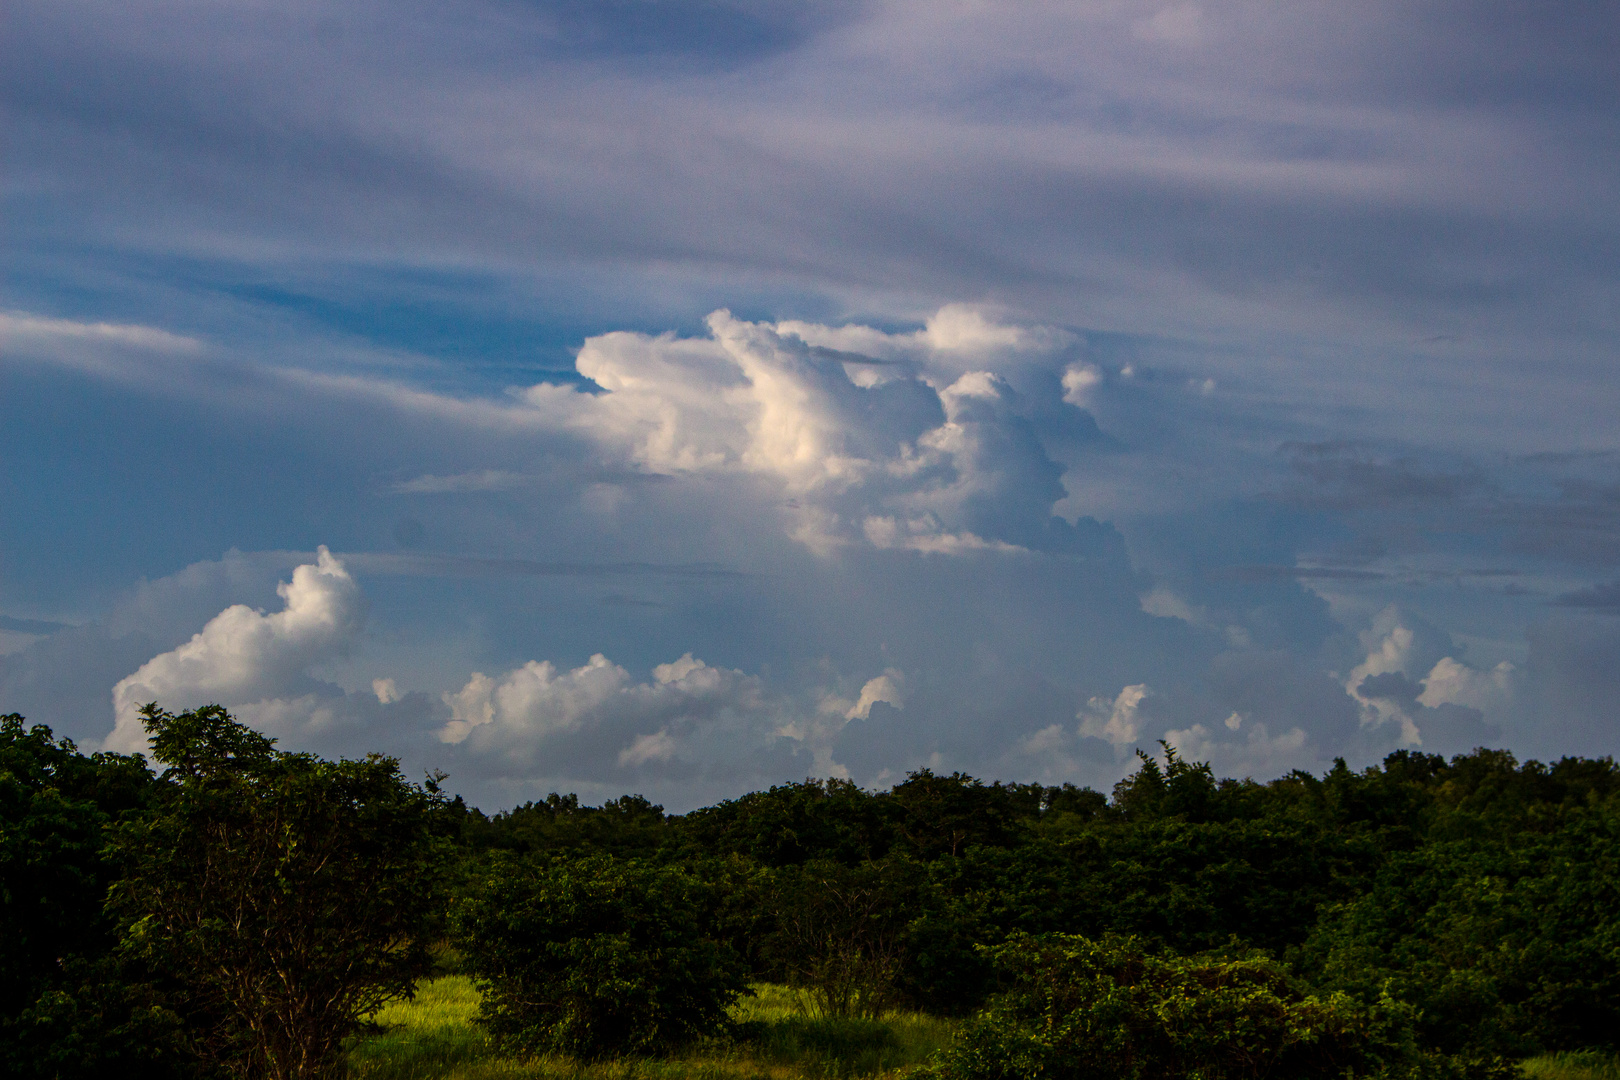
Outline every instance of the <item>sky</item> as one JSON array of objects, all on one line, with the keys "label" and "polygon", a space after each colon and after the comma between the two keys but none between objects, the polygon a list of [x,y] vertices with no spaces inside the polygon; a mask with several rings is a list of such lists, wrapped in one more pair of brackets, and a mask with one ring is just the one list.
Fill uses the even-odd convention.
[{"label": "sky", "polygon": [[1161,743],[1237,778],[1374,763],[1398,748],[1451,755],[1485,745],[1540,759],[1615,753],[1620,723],[1620,8],[1603,3],[794,0],[10,0],[0,39],[3,271],[0,298],[0,705],[94,750],[143,751],[138,708],[221,704],[289,749],[348,756],[384,751],[490,811],[570,790],[589,802],[637,792],[677,811],[811,775],[885,788],[917,769],[1106,789]]}]

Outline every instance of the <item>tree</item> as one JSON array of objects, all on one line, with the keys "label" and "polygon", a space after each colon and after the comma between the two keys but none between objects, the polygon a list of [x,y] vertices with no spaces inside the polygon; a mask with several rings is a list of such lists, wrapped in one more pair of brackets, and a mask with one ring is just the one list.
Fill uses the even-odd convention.
[{"label": "tree", "polygon": [[823,859],[776,871],[769,901],[776,924],[763,949],[780,974],[792,985],[807,992],[813,1010],[825,1017],[875,1017],[894,1004],[894,987],[903,963],[902,941],[909,890],[905,884],[920,877],[918,864],[893,858],[848,867]]},{"label": "tree", "polygon": [[443,844],[437,835],[440,795],[407,782],[392,758],[333,761],[284,752],[215,705],[175,716],[151,704],[141,713],[163,773],[152,813],[115,829],[111,848],[123,875],[110,891],[109,906],[123,921],[124,950],[175,981],[191,1047],[204,1061],[242,1078],[321,1080],[343,1074],[342,1043],[383,1001],[409,993],[429,967],[427,950],[439,904]]},{"label": "tree", "polygon": [[[942,777],[925,768],[909,773],[906,780],[894,788],[891,796],[903,810],[902,834],[918,856],[928,860],[942,855],[959,856],[972,845],[1007,847],[1015,844],[1019,836],[1017,805],[1021,800],[1015,790],[999,783],[987,786],[981,781],[960,772]],[[1038,810],[1038,802],[1030,809]]]},{"label": "tree", "polygon": [[1323,983],[1367,1000],[1387,990],[1421,1009],[1420,1036],[1444,1051],[1469,1058],[1522,1057],[1552,1051],[1620,1048],[1620,837],[1620,817],[1597,808],[1549,836],[1535,834],[1450,841],[1391,856],[1369,888],[1349,902],[1328,909],[1298,956],[1300,966]]},{"label": "tree", "polygon": [[1418,1057],[1404,1012],[1398,1005],[1364,1009],[1344,995],[1315,996],[1302,989],[1279,965],[1258,954],[1184,957],[1150,950],[1135,938],[1088,939],[1064,934],[1038,938],[1019,935],[988,953],[1010,989],[972,1023],[927,1071],[937,1080],[1154,1080],[1193,1076],[1206,1080],[1257,1080],[1261,1077],[1343,1079],[1348,1077],[1405,1073]]},{"label": "tree", "polygon": [[586,1060],[624,1054],[661,1053],[727,1026],[727,1010],[746,989],[743,963],[732,949],[716,940],[708,923],[715,899],[712,889],[686,870],[603,856],[523,862],[496,852],[470,895],[460,898],[452,914],[456,942],[484,992],[479,1021],[500,1040],[521,1050],[564,1052]]},{"label": "tree", "polygon": [[114,956],[115,928],[102,912],[112,870],[102,855],[106,828],[116,817],[140,810],[154,781],[141,759],[110,754],[82,755],[69,739],[57,740],[46,726],[25,727],[21,715],[0,715],[0,972],[0,1075],[62,1079],[116,1074],[132,1078],[173,1076],[183,1064],[174,1044],[175,1018],[154,1001],[140,974]]}]

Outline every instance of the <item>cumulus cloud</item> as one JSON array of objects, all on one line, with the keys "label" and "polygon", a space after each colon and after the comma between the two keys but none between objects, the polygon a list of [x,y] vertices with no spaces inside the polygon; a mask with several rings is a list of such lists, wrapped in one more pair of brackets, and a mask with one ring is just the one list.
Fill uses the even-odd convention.
[{"label": "cumulus cloud", "polygon": [[[1352,670],[1345,684],[1346,691],[1361,707],[1363,727],[1372,732],[1399,731],[1394,744],[1445,753],[1466,751],[1476,746],[1500,743],[1503,735],[1502,720],[1513,704],[1516,667],[1505,660],[1487,672],[1473,668],[1449,653],[1452,646],[1448,636],[1390,606],[1381,613],[1373,628],[1362,637],[1373,644],[1365,659]],[[1449,654],[1434,658],[1440,650]]]},{"label": "cumulus cloud", "polygon": [[182,646],[152,658],[113,687],[114,726],[104,748],[128,753],[144,749],[147,741],[138,716],[139,708],[152,700],[169,709],[192,708],[211,703],[238,706],[305,697],[316,687],[308,672],[312,666],[344,654],[356,641],[365,620],[365,608],[359,588],[341,562],[321,546],[315,563],[302,565],[276,590],[284,602],[283,610],[268,614],[240,604],[227,607]]},{"label": "cumulus cloud", "polygon": [[1142,736],[1145,717],[1141,710],[1142,703],[1152,692],[1146,684],[1125,686],[1113,700],[1093,696],[1078,717],[1082,720],[1079,730],[1082,736],[1104,739],[1118,750],[1134,745]]},{"label": "cumulus cloud", "polygon": [[709,665],[689,654],[653,668],[651,680],[638,681],[624,668],[598,653],[582,666],[566,671],[547,661],[531,661],[496,678],[476,672],[460,690],[443,696],[452,718],[438,731],[441,741],[459,746],[460,759],[484,776],[520,777],[547,773],[594,781],[646,768],[703,766],[693,748],[722,727],[751,745],[733,746],[728,757],[734,760],[780,736],[789,709],[770,695],[760,678]]},{"label": "cumulus cloud", "polygon": [[[217,697],[265,730],[336,746],[340,730],[397,751],[418,735],[453,769],[484,792],[549,781],[731,792],[797,774],[892,777],[923,762],[1009,776],[1105,783],[1132,751],[1163,737],[1233,768],[1263,772],[1267,762],[1307,763],[1339,752],[1362,760],[1398,745],[1465,748],[1489,740],[1516,696],[1513,665],[1482,671],[1469,667],[1448,635],[1406,611],[1389,608],[1374,619],[1352,661],[1338,651],[1347,637],[1305,575],[1287,535],[1229,510],[1186,529],[1187,518],[1165,519],[1209,563],[1212,544],[1250,558],[1257,542],[1277,545],[1263,557],[1286,572],[1244,577],[1197,572],[1201,563],[1162,576],[1151,532],[1136,528],[1129,552],[1112,527],[1053,516],[1059,501],[1088,481],[1065,474],[1054,453],[1092,454],[1053,425],[1076,424],[1070,404],[1103,407],[1140,390],[1183,401],[1186,368],[1156,374],[1145,365],[1126,379],[1073,359],[1068,338],[1007,326],[964,308],[932,318],[923,331],[748,321],[717,311],[698,336],[613,333],[587,339],[576,364],[593,385],[548,385],[513,392],[505,400],[452,399],[423,390],[378,400],[460,419],[457,452],[380,473],[414,478],[390,486],[364,478],[366,496],[384,500],[379,536],[400,516],[399,500],[456,496],[469,515],[497,502],[518,526],[487,528],[456,554],[355,553],[348,563],[405,589],[404,577],[511,575],[545,580],[551,610],[568,611],[552,626],[508,610],[497,632],[401,690],[403,667],[352,672],[350,694],[310,673],[343,646],[313,644],[299,654],[291,628],[304,604],[286,593],[312,570],[300,565],[274,616],[240,605],[221,612],[217,596],[239,599],[284,553],[227,557],[140,590],[145,612],[193,611],[207,599],[216,618],[199,635],[119,683],[119,717],[128,738],[133,708],[148,696],[198,694],[194,705]],[[610,564],[532,556],[634,543],[659,551]],[[591,583],[605,575],[638,574],[657,597],[600,596]],[[278,641],[258,655],[259,676],[231,673],[234,638]],[[650,629],[668,611],[721,611],[678,635]],[[528,457],[536,432],[568,444],[557,470]],[[521,658],[580,654],[580,639],[603,651],[581,667]],[[1079,686],[1122,687],[1075,712]],[[661,635],[656,651],[627,638],[624,622]],[[506,558],[473,554],[491,536],[510,538]],[[683,659],[634,675],[637,664],[687,648]],[[764,629],[740,645],[731,616]],[[695,558],[757,560],[743,573]],[[1311,583],[1363,581],[1309,570]],[[450,533],[436,518],[431,543]]]},{"label": "cumulus cloud", "polygon": [[[758,323],[741,320],[722,310],[708,316],[706,339],[618,332],[588,339],[576,359],[577,370],[601,388],[600,394],[549,384],[534,386],[523,397],[530,407],[637,467],[663,475],[759,476],[778,485],[785,499],[787,533],[821,555],[855,543],[944,555],[1049,546],[1074,540],[1051,509],[1064,495],[1060,466],[1050,459],[1028,417],[1029,405],[1001,375],[970,363],[1014,362],[1025,353],[1045,354],[1067,341],[1055,332],[994,323],[975,309],[949,308],[913,334],[890,334],[867,327],[828,327],[802,322]],[[411,484],[444,490],[450,481],[434,477]]]},{"label": "cumulus cloud", "polygon": [[1093,393],[1101,384],[1103,380],[1102,372],[1094,365],[1087,363],[1074,363],[1065,369],[1060,381],[1063,391],[1063,400],[1081,409],[1090,406]]},{"label": "cumulus cloud", "polygon": [[906,699],[904,674],[900,671],[891,667],[881,675],[868,680],[862,687],[858,699],[844,713],[845,719],[869,719],[873,705],[881,702],[903,710]]},{"label": "cumulus cloud", "polygon": [[1489,670],[1475,669],[1448,655],[1439,660],[1424,678],[1422,692],[1414,699],[1423,706],[1434,707],[1449,703],[1474,708],[1488,714],[1500,715],[1512,705],[1518,668],[1509,661],[1502,661]]}]

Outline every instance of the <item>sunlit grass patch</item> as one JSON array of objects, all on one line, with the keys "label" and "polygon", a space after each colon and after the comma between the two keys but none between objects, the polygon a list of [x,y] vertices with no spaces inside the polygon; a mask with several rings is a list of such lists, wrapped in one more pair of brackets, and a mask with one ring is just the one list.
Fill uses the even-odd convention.
[{"label": "sunlit grass patch", "polygon": [[733,1018],[739,1021],[738,1052],[758,1059],[763,1064],[791,1067],[795,1075],[834,1078],[875,1075],[916,1064],[949,1043],[953,1028],[949,1021],[915,1012],[891,1011],[876,1019],[816,1017],[805,994],[780,985],[758,984],[752,997],[742,999],[733,1009]]},{"label": "sunlit grass patch", "polygon": [[1597,1052],[1564,1052],[1535,1057],[1522,1062],[1521,1069],[1527,1080],[1620,1080],[1620,1058]]},{"label": "sunlit grass patch", "polygon": [[350,1075],[358,1080],[428,1080],[475,1075],[465,1069],[490,1063],[495,1052],[487,1036],[471,1022],[479,1007],[479,996],[469,977],[452,975],[420,983],[414,1000],[390,1002],[371,1019],[383,1030],[358,1040],[349,1053]]},{"label": "sunlit grass patch", "polygon": [[877,1075],[917,1063],[950,1041],[951,1023],[919,1013],[893,1012],[879,1019],[829,1019],[808,1016],[803,998],[790,988],[765,984],[735,1006],[732,1017],[739,1023],[737,1038],[709,1040],[666,1060],[634,1058],[584,1063],[558,1055],[504,1056],[472,1021],[479,1006],[479,995],[469,977],[454,975],[423,982],[413,1001],[391,1003],[372,1018],[381,1030],[357,1040],[349,1055],[352,1080],[836,1080]]}]

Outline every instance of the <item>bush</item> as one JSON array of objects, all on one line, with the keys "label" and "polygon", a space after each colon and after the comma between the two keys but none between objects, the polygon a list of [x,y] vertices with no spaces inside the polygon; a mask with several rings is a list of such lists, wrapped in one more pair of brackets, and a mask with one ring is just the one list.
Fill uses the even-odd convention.
[{"label": "bush", "polygon": [[496,854],[483,877],[452,912],[456,941],[484,996],[478,1021],[503,1043],[524,1051],[560,1051],[586,1060],[624,1054],[658,1054],[728,1026],[727,1010],[745,990],[743,963],[732,949],[714,940],[705,915],[713,909],[712,889],[683,870],[605,856],[527,864]]},{"label": "bush", "polygon": [[1184,957],[1149,952],[1134,938],[1094,940],[1055,934],[1047,938],[1017,937],[987,953],[1007,988],[929,1068],[937,1080],[1137,1080],[1190,1077],[1212,1080],[1266,1077],[1338,1077],[1403,1071],[1415,1058],[1398,1008],[1365,1009],[1343,996],[1317,997],[1302,991],[1278,965],[1260,955]]},{"label": "bush", "polygon": [[901,966],[907,878],[915,876],[914,864],[894,859],[848,867],[824,859],[776,871],[767,902],[776,922],[761,951],[790,985],[806,991],[813,1012],[822,1017],[877,1017],[894,1004],[894,983]]}]

